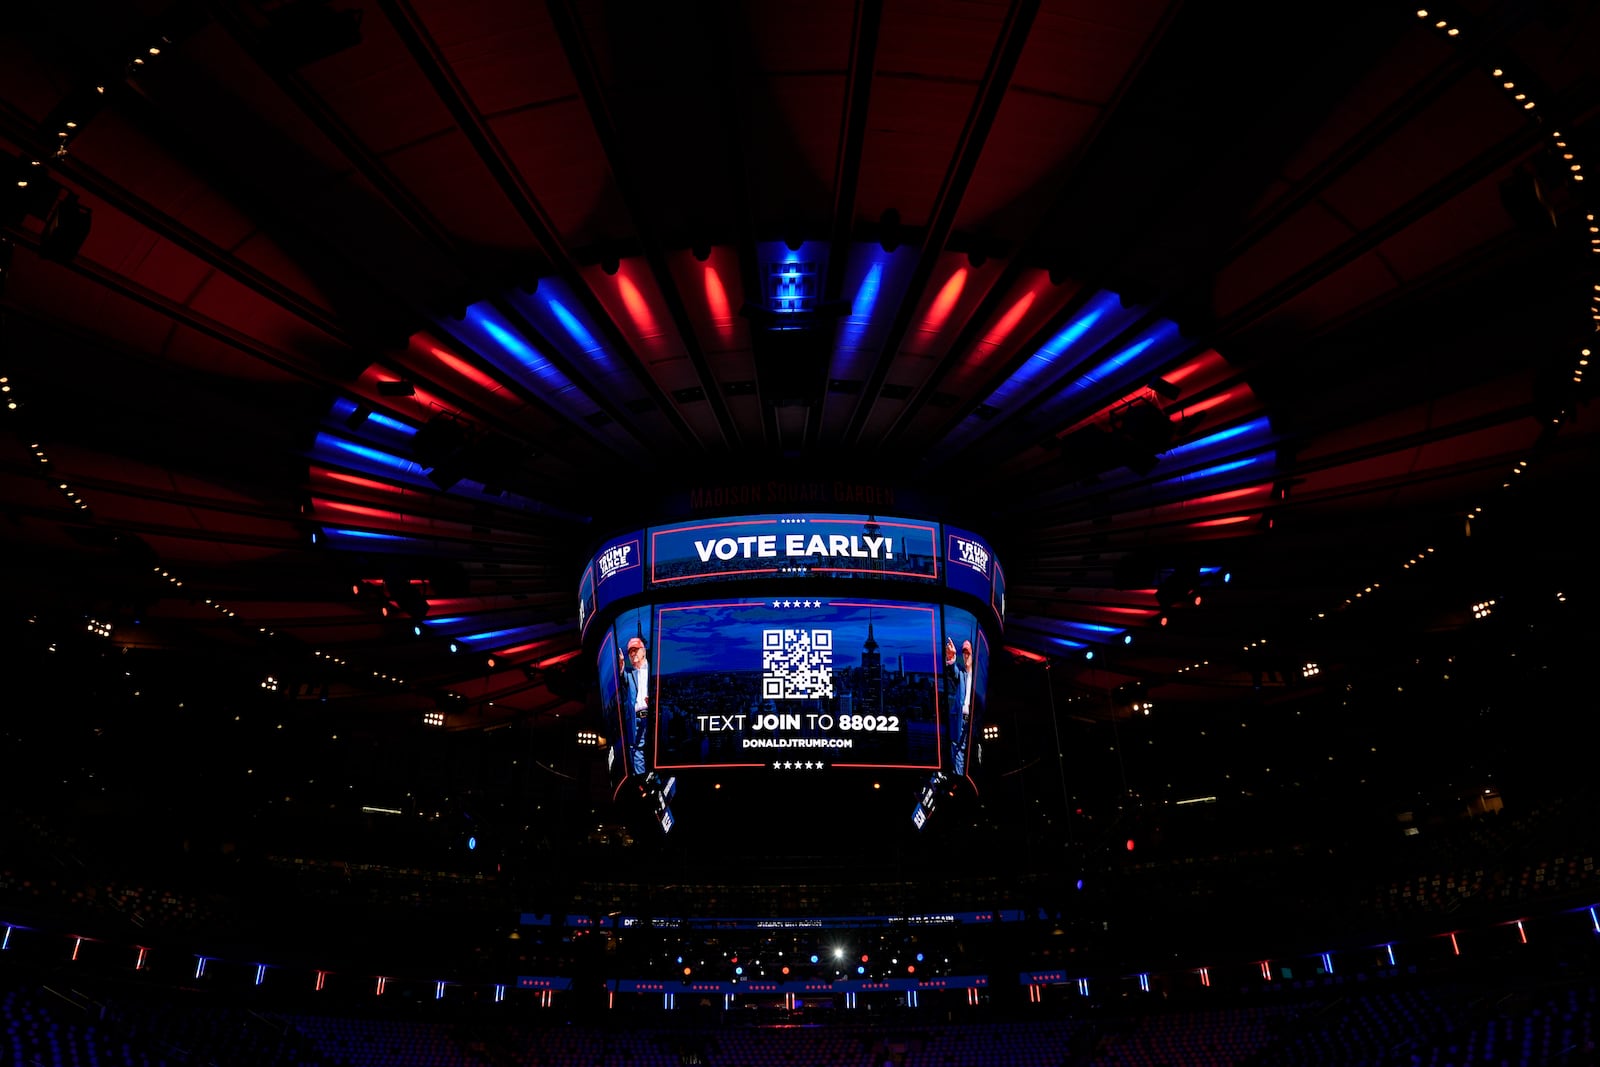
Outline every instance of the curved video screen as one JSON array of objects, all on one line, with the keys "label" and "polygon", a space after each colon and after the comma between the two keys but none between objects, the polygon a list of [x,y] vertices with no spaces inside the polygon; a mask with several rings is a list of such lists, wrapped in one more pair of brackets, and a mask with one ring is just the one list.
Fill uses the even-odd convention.
[{"label": "curved video screen", "polygon": [[734,597],[643,607],[622,613],[600,643],[599,680],[614,738],[610,760],[614,778],[714,767],[943,769],[959,777],[968,774],[986,703],[989,650],[986,636],[971,611],[944,605],[853,597]]},{"label": "curved video screen", "polygon": [[650,583],[654,586],[725,579],[777,576],[884,577],[939,580],[938,524],[870,516],[802,514],[786,516],[748,516],[650,528]]},{"label": "curved video screen", "polygon": [[677,597],[673,591],[711,582],[807,579],[864,582],[880,579],[911,585],[947,588],[973,597],[990,607],[998,623],[1004,625],[1004,580],[999,562],[989,544],[975,533],[935,522],[873,515],[796,513],[701,519],[628,532],[603,542],[580,576],[578,616],[580,630],[586,638],[591,623],[618,602],[648,591]]}]

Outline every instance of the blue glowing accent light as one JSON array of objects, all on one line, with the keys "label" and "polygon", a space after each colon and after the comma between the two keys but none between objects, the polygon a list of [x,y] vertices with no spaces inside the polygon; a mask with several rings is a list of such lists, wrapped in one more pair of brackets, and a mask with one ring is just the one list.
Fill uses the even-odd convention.
[{"label": "blue glowing accent light", "polygon": [[1082,891],[1084,887],[1084,879],[1080,878],[1076,880],[1076,888],[1078,891]]},{"label": "blue glowing accent light", "polygon": [[[816,954],[810,955],[810,963],[815,964],[819,962],[819,958]],[[681,957],[679,960],[680,964],[682,962]],[[919,954],[919,959],[921,958]]]},{"label": "blue glowing accent light", "polygon": [[[0,951],[8,950],[9,946],[9,941],[14,928],[8,924],[2,939],[0,939]],[[816,959],[813,956],[813,961]]]},{"label": "blue glowing accent light", "polygon": [[477,846],[477,840],[475,836],[469,836],[467,843],[467,847],[469,851],[475,850]]},{"label": "blue glowing accent light", "polygon": [[324,527],[324,532],[331,536],[371,540],[392,541],[390,542],[412,540],[406,536],[378,532],[331,527]]},{"label": "blue glowing accent light", "polygon": [[1260,417],[1171,448],[1165,453],[1169,459],[1201,451],[1229,441],[1249,436],[1260,436],[1270,432],[1270,420],[1265,417]]},{"label": "blue glowing accent light", "polygon": [[453,654],[458,652],[458,645],[453,641],[449,643],[449,652]]},{"label": "blue glowing accent light", "polygon": [[484,352],[498,367],[509,370],[496,355],[506,355],[515,361],[516,368],[532,374],[540,383],[557,393],[575,388],[573,383],[524,337],[514,330],[483,303],[468,308],[465,322],[498,346],[499,352]]},{"label": "blue glowing accent light", "polygon": [[[363,424],[368,424],[409,437],[414,436],[417,432],[416,428],[404,422],[378,412],[368,412]],[[335,399],[330,412],[331,416],[342,421],[347,421],[359,410],[356,402],[343,397]]]},{"label": "blue glowing accent light", "polygon": [[1125,633],[1123,637],[1123,643],[1126,645],[1131,645],[1133,638],[1132,633]]},{"label": "blue glowing accent light", "polygon": [[857,974],[864,974],[866,969],[864,965],[857,965]]},{"label": "blue glowing accent light", "polygon": [[880,261],[874,261],[858,289],[852,305],[852,317],[863,320],[869,318],[880,294],[884,264]]},{"label": "blue glowing accent light", "polygon": [[458,636],[458,640],[465,642],[473,642],[500,639],[522,632],[526,627],[518,627]]},{"label": "blue glowing accent light", "polygon": [[1093,660],[1095,655],[1094,651],[1092,649],[1085,652],[1085,660]]},{"label": "blue glowing accent light", "polygon": [[745,972],[742,966],[736,966],[735,969],[735,975],[741,975]]},{"label": "blue glowing accent light", "polygon": [[1225,572],[1222,577],[1222,581],[1226,584],[1231,582],[1231,572]]},{"label": "blue glowing accent light", "polygon": [[258,964],[255,977],[255,985],[259,986],[263,984],[265,974],[267,969],[265,964]]},{"label": "blue glowing accent light", "polygon": [[1064,621],[1064,624],[1074,629],[1083,630],[1105,634],[1116,634],[1122,632],[1123,628],[1109,625],[1075,621]]},{"label": "blue glowing accent light", "polygon": [[1155,484],[1178,484],[1196,481],[1232,472],[1260,464],[1272,462],[1275,458],[1272,452],[1215,465],[1184,474],[1165,479]]},{"label": "blue glowing accent light", "polygon": [[413,630],[414,636],[421,637],[423,631],[421,625],[414,625]]},{"label": "blue glowing accent light", "polygon": [[924,959],[924,954],[920,952],[917,953],[915,958],[917,962],[922,962]]},{"label": "blue glowing accent light", "polygon": [[1157,325],[1141,338],[1087,372],[1063,389],[1059,395],[1059,400],[1069,400],[1082,393],[1107,383],[1110,378],[1137,365],[1151,369],[1163,358],[1169,342],[1178,338],[1177,324],[1167,321]]},{"label": "blue glowing accent light", "polygon": [[1105,294],[1098,298],[1094,307],[1068,325],[1043,345],[1011,375],[1007,382],[994,392],[988,402],[996,407],[1011,395],[1024,390],[1052,367],[1084,337],[1106,312],[1113,297]]},{"label": "blue glowing accent light", "polygon": [[553,298],[547,299],[547,305],[553,315],[572,339],[586,351],[591,351],[602,347],[593,335],[564,304]]},{"label": "blue glowing accent light", "polygon": [[367,422],[406,436],[414,436],[418,430],[414,427],[384,414],[376,412],[369,414]]},{"label": "blue glowing accent light", "polygon": [[[1389,962],[1391,966],[1396,965],[1396,962],[1392,944],[1385,945]],[[1600,923],[1596,923],[1596,931],[1600,933]],[[1590,913],[1593,914],[1593,908]]]},{"label": "blue glowing accent light", "polygon": [[402,475],[421,477],[421,470],[411,461],[384,451],[327,434],[318,432],[312,451],[324,454],[337,454],[355,458]]}]

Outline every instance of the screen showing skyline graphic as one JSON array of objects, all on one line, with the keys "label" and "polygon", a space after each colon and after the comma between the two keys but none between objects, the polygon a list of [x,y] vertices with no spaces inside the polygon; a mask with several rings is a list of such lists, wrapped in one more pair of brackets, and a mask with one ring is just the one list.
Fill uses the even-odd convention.
[{"label": "screen showing skyline graphic", "polygon": [[[961,725],[944,714],[962,690],[946,650],[945,614],[951,611],[954,647],[970,639],[977,626],[970,613],[931,604],[835,597],[767,597],[666,605],[656,608],[652,685],[656,713],[649,762],[663,771],[699,767],[768,767],[801,772],[836,767],[936,769],[957,758],[950,736]],[[981,690],[974,674],[965,689],[972,712]]]}]

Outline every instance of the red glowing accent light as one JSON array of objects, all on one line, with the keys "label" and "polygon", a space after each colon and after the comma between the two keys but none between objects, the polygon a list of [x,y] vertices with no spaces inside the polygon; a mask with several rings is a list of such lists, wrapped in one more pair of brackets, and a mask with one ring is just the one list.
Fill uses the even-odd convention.
[{"label": "red glowing accent light", "polygon": [[1203,401],[1183,404],[1183,413],[1185,418],[1214,409],[1236,398],[1238,391],[1234,390],[1229,390]]},{"label": "red glowing accent light", "polygon": [[1168,625],[1168,617],[1164,615],[1159,618],[1159,625],[1164,627],[1164,626]]},{"label": "red glowing accent light", "polygon": [[865,963],[869,962],[869,956],[864,953],[861,957],[861,962]]},{"label": "red glowing accent light", "polygon": [[1134,851],[1136,847],[1134,839],[1127,839],[1125,843],[1125,847],[1127,851]]},{"label": "red glowing accent light", "polygon": [[1191,527],[1211,527],[1233,525],[1251,521],[1256,517],[1251,515],[1235,516],[1199,521],[1191,523]]},{"label": "red glowing accent light", "polygon": [[688,977],[692,972],[691,968],[687,966],[683,968],[683,974]]},{"label": "red glowing accent light", "polygon": [[919,329],[924,332],[937,333],[945,326],[950,315],[959,300],[969,273],[969,267],[963,266],[956,270],[940,289],[932,303]]},{"label": "red glowing accent light", "polygon": [[791,972],[788,966],[785,966],[781,968],[781,972],[783,975],[787,975]]},{"label": "red glowing accent light", "polygon": [[1191,499],[1186,503],[1191,506],[1198,506],[1235,500],[1255,494],[1267,493],[1271,488],[1267,485],[1261,485],[1221,492]]},{"label": "red glowing accent light", "polygon": [[349,514],[395,522],[404,523],[404,516],[396,512],[364,506],[323,499],[318,498],[312,501],[317,509],[344,512]]},{"label": "red glowing accent light", "polygon": [[1461,955],[1456,933],[1452,932],[1449,936],[1452,944],[1453,953],[1458,956]]},{"label": "red glowing accent light", "polygon": [[389,493],[404,493],[403,489],[392,484],[358,476],[324,469],[317,469],[316,473],[320,476],[362,488]]},{"label": "red glowing accent light", "polygon": [[1211,361],[1220,358],[1214,351],[1209,351],[1179,367],[1160,376],[1167,381],[1176,384],[1204,368]]},{"label": "red glowing accent light", "polygon": [[733,956],[730,962],[736,965],[739,961],[737,956]]},{"label": "red glowing accent light", "polygon": [[661,332],[648,302],[637,286],[625,273],[619,272],[617,276],[617,284],[620,296],[627,312],[639,332],[646,336],[655,336]]},{"label": "red glowing accent light", "polygon": [[914,974],[916,969],[914,965],[907,965],[907,974]]},{"label": "red glowing accent light", "polygon": [[1203,597],[1197,595],[1194,599],[1194,605],[1198,607],[1202,604]]},{"label": "red glowing accent light", "polygon": [[548,658],[537,663],[536,667],[540,669],[544,669],[557,664],[563,663],[577,656],[581,653],[581,649],[577,649],[554,657]]},{"label": "red glowing accent light", "polygon": [[1006,650],[1011,653],[1033,662],[1046,662],[1046,657],[1040,654],[1027,650],[1010,646],[1005,646]]},{"label": "red glowing accent light", "polygon": [[704,282],[707,304],[713,324],[719,332],[725,335],[732,333],[733,318],[730,304],[725,287],[716,269],[708,263],[704,268]]},{"label": "red glowing accent light", "polygon": [[1036,293],[1031,290],[1014,303],[983,339],[984,343],[998,347],[1017,326],[1028,311],[1036,298]]},{"label": "red glowing accent light", "polygon": [[491,391],[497,391],[501,388],[499,382],[491,376],[450,352],[437,346],[428,346],[428,351],[440,362],[459,375],[476,384]]}]

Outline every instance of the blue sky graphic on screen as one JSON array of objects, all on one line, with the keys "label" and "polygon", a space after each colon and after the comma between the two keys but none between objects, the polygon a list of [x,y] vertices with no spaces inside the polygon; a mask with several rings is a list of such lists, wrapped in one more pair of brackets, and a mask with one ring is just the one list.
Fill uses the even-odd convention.
[{"label": "blue sky graphic on screen", "polygon": [[936,581],[941,577],[937,552],[938,524],[913,520],[859,515],[802,514],[785,516],[750,516],[650,528],[650,583],[655,586],[724,579],[818,575],[841,577],[878,576]]},{"label": "blue sky graphic on screen", "polygon": [[652,754],[657,767],[760,766],[800,771],[847,766],[933,768],[949,757],[941,713],[946,701],[941,611],[937,605],[849,598],[774,596],[658,607],[653,686],[657,714]]}]

